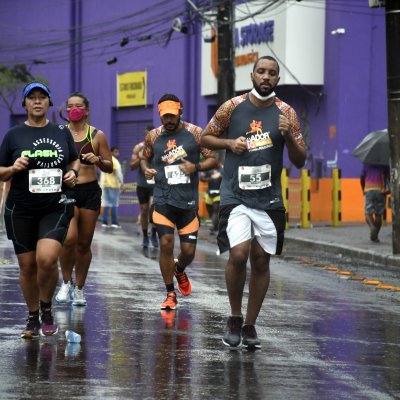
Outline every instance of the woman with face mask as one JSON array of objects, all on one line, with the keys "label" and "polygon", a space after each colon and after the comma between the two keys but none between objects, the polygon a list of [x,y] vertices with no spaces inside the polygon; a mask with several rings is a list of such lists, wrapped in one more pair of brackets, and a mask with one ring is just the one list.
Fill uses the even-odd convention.
[{"label": "woman with face mask", "polygon": [[[69,122],[68,127],[72,134],[81,164],[80,172],[75,186],[70,196],[75,199],[75,208],[74,217],[71,221],[67,236],[61,253],[60,260],[63,281],[56,297],[57,303],[68,303],[73,300],[72,304],[76,306],[86,306],[86,300],[84,292],[84,287],[92,256],[91,245],[101,206],[101,189],[98,183],[97,168],[106,173],[112,173],[113,169],[111,153],[105,133],[88,124],[89,102],[85,95],[75,91],[68,98],[66,108]],[[75,287],[72,277],[75,268]]]}]

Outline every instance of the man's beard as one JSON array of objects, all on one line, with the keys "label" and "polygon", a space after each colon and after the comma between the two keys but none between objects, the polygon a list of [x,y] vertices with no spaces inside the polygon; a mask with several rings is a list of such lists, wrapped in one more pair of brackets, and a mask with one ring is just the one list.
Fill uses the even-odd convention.
[{"label": "man's beard", "polygon": [[[168,123],[170,124],[164,125],[165,130],[170,133],[175,132],[179,126],[179,125],[181,121],[181,119],[179,118],[176,124]],[[168,129],[167,127],[168,125]]]},{"label": "man's beard", "polygon": [[262,91],[259,85],[258,87],[253,81],[253,87],[257,92],[260,96],[265,97],[269,95],[275,90],[276,86],[276,85],[272,87],[268,90],[266,91]]}]

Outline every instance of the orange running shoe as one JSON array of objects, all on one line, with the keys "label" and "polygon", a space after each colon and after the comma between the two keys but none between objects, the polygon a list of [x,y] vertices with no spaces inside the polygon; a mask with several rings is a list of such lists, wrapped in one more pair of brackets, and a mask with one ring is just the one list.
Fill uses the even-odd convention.
[{"label": "orange running shoe", "polygon": [[176,278],[177,279],[179,292],[184,296],[189,296],[192,290],[192,286],[190,281],[185,272],[179,273],[175,271],[174,270],[174,274]]},{"label": "orange running shoe", "polygon": [[175,311],[171,310],[162,310],[161,312],[161,316],[165,323],[165,327],[166,329],[170,329],[174,327],[175,321]]},{"label": "orange running shoe", "polygon": [[168,292],[166,300],[161,304],[161,309],[167,309],[174,310],[177,306],[178,303],[176,293],[174,292]]}]

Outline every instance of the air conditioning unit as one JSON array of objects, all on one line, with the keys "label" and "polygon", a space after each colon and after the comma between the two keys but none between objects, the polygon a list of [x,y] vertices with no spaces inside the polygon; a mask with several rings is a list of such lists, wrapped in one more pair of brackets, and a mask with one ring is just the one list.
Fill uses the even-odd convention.
[{"label": "air conditioning unit", "polygon": [[385,7],[386,3],[385,5],[386,1],[384,0],[368,0],[369,2],[369,6],[370,8]]}]

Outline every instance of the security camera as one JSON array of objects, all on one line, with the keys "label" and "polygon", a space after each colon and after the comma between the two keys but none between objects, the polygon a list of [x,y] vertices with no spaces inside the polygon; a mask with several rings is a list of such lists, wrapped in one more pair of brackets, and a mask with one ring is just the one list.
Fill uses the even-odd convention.
[{"label": "security camera", "polygon": [[181,32],[182,28],[182,23],[179,17],[178,17],[176,18],[175,18],[172,25],[172,29],[177,32]]},{"label": "security camera", "polygon": [[209,33],[204,35],[203,39],[205,43],[213,43],[215,41],[216,37],[215,33]]},{"label": "security camera", "polygon": [[189,33],[188,32],[188,27],[182,24],[182,22],[180,18],[178,17],[176,18],[175,18],[172,25],[172,29],[177,32],[185,34]]},{"label": "security camera", "polygon": [[341,34],[345,34],[345,28],[338,28],[336,29],[331,31],[331,35],[336,35],[336,34],[340,35]]}]

